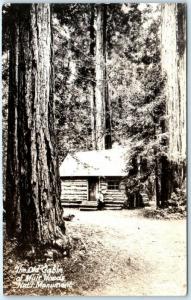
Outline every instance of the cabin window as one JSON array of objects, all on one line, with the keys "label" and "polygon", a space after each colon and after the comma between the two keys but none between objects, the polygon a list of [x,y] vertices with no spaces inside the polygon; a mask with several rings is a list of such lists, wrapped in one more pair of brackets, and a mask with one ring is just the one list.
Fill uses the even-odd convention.
[{"label": "cabin window", "polygon": [[119,190],[119,186],[120,182],[119,180],[108,180],[108,190]]}]

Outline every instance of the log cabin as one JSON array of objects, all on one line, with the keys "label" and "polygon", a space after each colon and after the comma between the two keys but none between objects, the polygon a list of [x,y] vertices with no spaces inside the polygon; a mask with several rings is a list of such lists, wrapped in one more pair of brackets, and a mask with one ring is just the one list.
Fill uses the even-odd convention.
[{"label": "log cabin", "polygon": [[79,208],[81,210],[96,210],[98,207],[97,195],[101,192],[104,200],[103,209],[115,209],[117,210],[122,209],[127,198],[125,190],[125,184],[124,180],[127,175],[126,168],[126,162],[127,150],[123,148],[116,148],[107,150],[78,152],[73,154],[68,154],[60,166],[61,188],[61,200],[63,207]]}]

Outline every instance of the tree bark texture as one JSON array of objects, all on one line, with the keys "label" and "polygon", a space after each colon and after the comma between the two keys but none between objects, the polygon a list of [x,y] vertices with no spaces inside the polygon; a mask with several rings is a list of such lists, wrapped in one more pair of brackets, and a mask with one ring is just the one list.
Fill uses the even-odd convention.
[{"label": "tree bark texture", "polygon": [[7,232],[10,237],[15,236],[21,229],[20,199],[18,188],[19,165],[18,162],[18,141],[17,137],[18,119],[18,115],[17,111],[18,105],[18,29],[16,23],[17,14],[16,11],[11,20],[10,27],[10,32],[11,40],[10,38],[9,63],[9,84],[8,107],[8,129],[7,152],[7,156],[6,179],[6,196],[5,207],[7,219]]},{"label": "tree bark texture", "polygon": [[[91,109],[91,122],[92,140],[92,147],[95,151],[97,149],[96,136],[96,107],[95,88],[95,83],[94,79],[91,83],[91,95],[90,99]],[[95,7],[93,3],[91,6],[90,25],[90,54],[92,58],[92,60],[94,59],[95,51],[95,31],[94,27],[95,17]],[[93,65],[91,69],[91,73],[93,80],[95,77],[95,65]]]},{"label": "tree bark texture", "polygon": [[[25,14],[20,14],[18,25],[18,67],[13,60],[11,67],[16,69],[18,76],[18,81],[16,85],[17,92],[10,96],[10,106],[14,107],[17,112],[12,117],[12,122],[17,122],[17,127],[14,126],[15,134],[14,138],[17,145],[14,155],[10,156],[11,164],[17,166],[17,171],[13,170],[11,176],[16,182],[16,192],[10,189],[10,167],[8,168],[7,185],[7,209],[11,211],[10,204],[15,197],[18,205],[21,217],[20,222],[20,235],[23,240],[27,242],[45,244],[51,244],[64,233],[64,225],[62,219],[62,210],[60,200],[60,182],[58,168],[55,137],[54,122],[53,79],[53,65],[52,60],[53,56],[50,6],[47,4],[32,4],[26,6]],[[9,221],[14,222],[15,216],[7,215],[7,233],[11,230]],[[13,131],[9,119],[9,136]],[[8,156],[11,152],[10,139],[9,137]]]},{"label": "tree bark texture", "polygon": [[170,199],[172,192],[176,191],[176,188],[181,188],[185,178],[186,148],[186,8],[184,4],[165,3],[162,8],[161,46],[162,44],[161,53],[162,72],[166,77],[166,112],[167,116],[166,125],[166,131],[169,132],[168,151],[168,162],[166,158],[162,157],[161,162],[161,203],[163,207],[166,201]]},{"label": "tree bark texture", "polygon": [[167,129],[169,132],[169,145],[168,152],[170,160],[175,161],[182,161],[186,159],[186,8],[184,4],[175,4],[171,3],[169,4],[165,3],[162,7],[162,17],[161,40],[162,49],[161,50],[161,59],[163,72],[166,76],[166,91],[167,107],[166,105],[167,113]]},{"label": "tree bark texture", "polygon": [[96,26],[97,30],[96,35],[96,90],[95,94],[96,98],[96,133],[97,149],[100,150],[107,148],[111,148],[111,127],[110,106],[109,102],[107,81],[106,68],[106,23],[107,9],[106,5],[97,5],[97,11]]}]

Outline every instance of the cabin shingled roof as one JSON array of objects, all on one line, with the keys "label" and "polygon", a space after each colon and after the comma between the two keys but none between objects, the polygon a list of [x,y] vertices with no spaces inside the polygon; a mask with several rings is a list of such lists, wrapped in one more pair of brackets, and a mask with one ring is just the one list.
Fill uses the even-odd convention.
[{"label": "cabin shingled roof", "polygon": [[127,175],[126,167],[127,161],[128,150],[125,148],[113,148],[115,149],[102,150],[98,151],[94,150],[91,151],[77,152],[73,154],[68,154],[62,163],[60,167],[60,176],[63,177],[98,176],[123,176]]}]

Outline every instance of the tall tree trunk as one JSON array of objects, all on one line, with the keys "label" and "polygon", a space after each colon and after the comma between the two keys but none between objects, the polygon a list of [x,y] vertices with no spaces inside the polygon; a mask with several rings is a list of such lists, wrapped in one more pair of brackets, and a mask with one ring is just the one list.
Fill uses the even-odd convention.
[{"label": "tall tree trunk", "polygon": [[18,117],[17,113],[18,101],[18,29],[16,25],[17,11],[13,9],[12,14],[14,11],[13,17],[10,22],[10,35],[11,37],[9,47],[10,45],[9,56],[9,85],[8,108],[8,129],[7,152],[7,156],[6,179],[6,197],[5,206],[7,221],[7,232],[10,237],[16,236],[20,232],[21,228],[20,200],[18,188],[18,174],[19,170],[18,157],[18,141],[17,137]]},{"label": "tall tree trunk", "polygon": [[[90,100],[91,104],[91,122],[92,140],[92,147],[95,151],[97,149],[96,136],[96,107],[95,88],[95,80],[94,82],[95,74],[95,66],[94,64],[91,68],[91,72],[92,78],[93,79],[91,83],[91,96]],[[91,6],[90,25],[90,54],[92,58],[92,60],[94,59],[95,51],[94,52],[95,46],[95,31],[94,27],[95,15],[95,7],[93,3]]]},{"label": "tall tree trunk", "polygon": [[174,3],[167,4],[165,3],[162,7],[162,17],[161,40],[162,48],[161,55],[162,69],[167,78],[166,88],[167,108],[168,121],[167,122],[167,128],[170,133],[169,138],[169,156],[171,160],[184,160],[186,156],[186,29],[185,16],[186,12],[184,4],[172,4]]},{"label": "tall tree trunk", "polygon": [[109,102],[107,81],[106,70],[106,27],[107,9],[107,5],[97,5],[97,13],[96,26],[97,30],[96,35],[96,131],[97,149],[100,150],[107,148],[111,148],[111,129],[110,110],[110,106]]},{"label": "tall tree trunk", "polygon": [[[58,170],[54,125],[53,76],[53,65],[52,61],[53,55],[50,6],[47,4],[32,4],[25,6],[25,14],[23,14],[23,6],[18,8],[20,15],[18,19],[19,40],[18,41],[18,66],[14,65],[18,72],[17,97],[14,94],[11,105],[17,110],[18,118],[17,130],[15,138],[18,143],[18,151],[9,159],[18,166],[18,173],[14,172],[13,175],[17,180],[17,195],[14,191],[7,193],[7,209],[11,203],[11,198],[15,197],[20,204],[21,224],[20,236],[25,242],[45,244],[53,244],[57,238],[62,238],[65,230],[62,218],[62,210],[60,200],[60,182]],[[14,221],[14,216],[7,215],[7,232],[10,232],[9,223]],[[12,183],[9,180],[9,171],[8,169],[7,186]],[[15,122],[16,114],[11,122]],[[18,98],[18,104],[16,108],[15,104]],[[10,153],[10,147],[8,147],[8,153]]]},{"label": "tall tree trunk", "polygon": [[[168,152],[169,162],[168,169],[165,167],[167,162],[162,163],[163,171],[162,169],[163,179],[161,182],[163,194],[163,199],[169,200],[171,194],[177,187],[177,180],[174,175],[177,171],[177,169],[180,171],[178,176],[180,176],[178,185],[180,189],[185,177],[186,145],[186,8],[184,4],[165,3],[162,7],[162,17],[161,40],[162,49],[161,50],[161,60],[163,73],[166,75],[166,112],[167,114],[166,129],[169,133]],[[169,176],[169,169],[173,176]],[[182,168],[182,173],[179,169]]]}]

